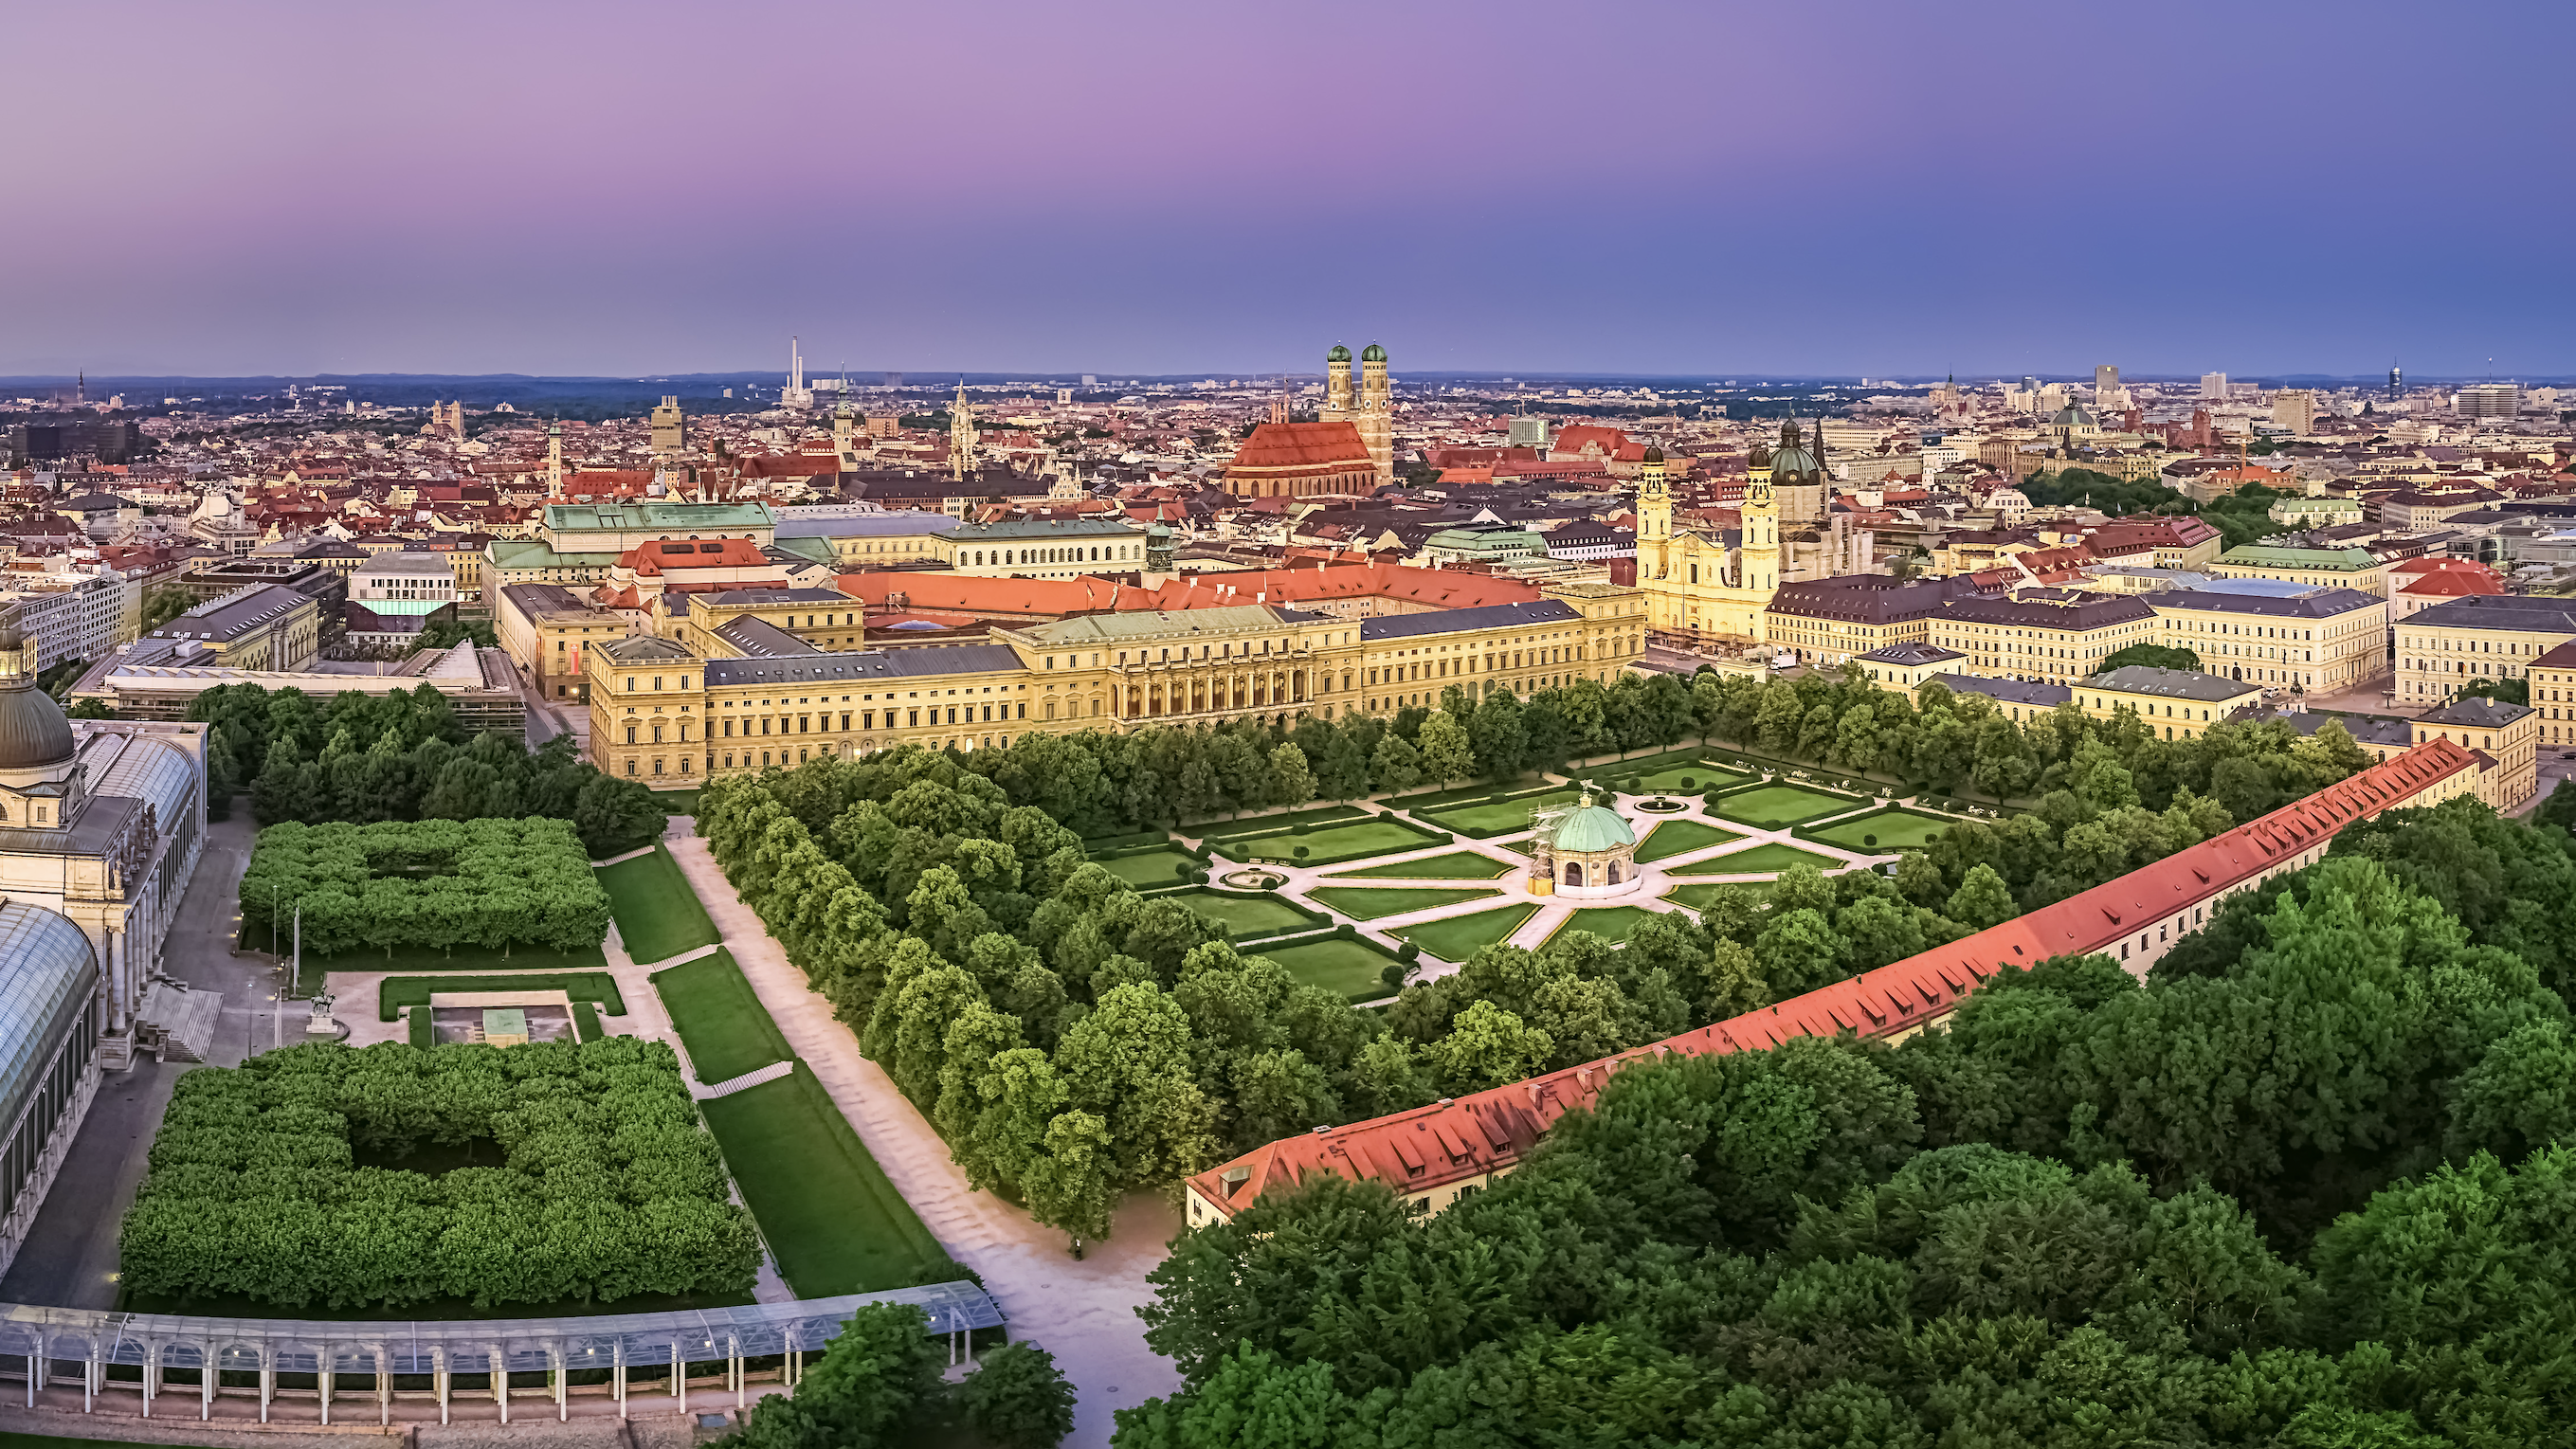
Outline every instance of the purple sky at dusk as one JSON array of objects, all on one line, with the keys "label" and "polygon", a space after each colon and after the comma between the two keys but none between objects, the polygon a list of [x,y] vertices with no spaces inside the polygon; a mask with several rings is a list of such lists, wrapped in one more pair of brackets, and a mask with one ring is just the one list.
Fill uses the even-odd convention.
[{"label": "purple sky at dusk", "polygon": [[14,147],[0,374],[470,372],[645,374],[777,366],[796,332],[815,368],[1160,373],[1317,369],[1332,342],[1383,340],[1403,371],[1918,374],[2088,370],[2370,373],[2398,356],[2411,375],[2576,373],[2567,108],[2554,70],[2576,31],[2569,5],[2071,4],[1186,4],[339,4],[240,1],[31,8],[12,18],[15,69],[0,104]]}]

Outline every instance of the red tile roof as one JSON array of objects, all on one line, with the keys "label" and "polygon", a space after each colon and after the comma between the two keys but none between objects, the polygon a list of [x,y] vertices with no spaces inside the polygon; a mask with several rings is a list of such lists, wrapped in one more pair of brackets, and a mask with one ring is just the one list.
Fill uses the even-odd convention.
[{"label": "red tile roof", "polygon": [[1256,603],[1291,604],[1368,598],[1394,600],[1436,609],[1451,609],[1536,601],[1541,596],[1537,585],[1452,570],[1437,570],[1382,563],[1370,563],[1189,575],[1167,581],[1155,594],[1160,609],[1245,605]]},{"label": "red tile roof", "polygon": [[1422,1191],[1511,1168],[1567,1110],[1589,1106],[1615,1072],[1632,1062],[1674,1054],[1699,1055],[1770,1048],[1798,1036],[1893,1036],[1939,1018],[1981,982],[2009,967],[2027,969],[2053,956],[2103,951],[2217,895],[2287,866],[2351,822],[2408,803],[2442,780],[2479,766],[2475,753],[2438,739],[2415,748],[2279,810],[2083,893],[1955,942],[1757,1011],[1598,1061],[1391,1116],[1281,1139],[1189,1180],[1197,1195],[1229,1215],[1275,1184],[1292,1186],[1314,1171],[1386,1183],[1400,1193]]},{"label": "red tile roof", "polygon": [[1329,466],[1346,469],[1374,469],[1374,462],[1355,425],[1347,421],[1302,423],[1260,423],[1242,444],[1228,466],[1229,475],[1236,470],[1305,469]]}]

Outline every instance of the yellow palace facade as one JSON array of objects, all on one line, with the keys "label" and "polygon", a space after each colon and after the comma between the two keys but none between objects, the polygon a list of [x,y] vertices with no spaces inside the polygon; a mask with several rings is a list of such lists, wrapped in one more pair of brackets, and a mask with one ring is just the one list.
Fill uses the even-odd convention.
[{"label": "yellow palace facade", "polygon": [[1731,551],[1720,537],[1693,530],[1675,531],[1663,454],[1649,447],[1639,470],[1637,584],[1651,628],[1658,631],[1763,642],[1767,609],[1780,584],[1782,558],[1776,485],[1785,471],[1793,477],[1820,471],[1797,441],[1794,427],[1784,430],[1783,443],[1766,470],[1756,467],[1741,509],[1741,544]]},{"label": "yellow palace facade", "polygon": [[1287,723],[1309,714],[1328,719],[1435,705],[1451,684],[1481,695],[1505,688],[1522,695],[1588,678],[1605,684],[1643,649],[1648,616],[1641,591],[1592,580],[1547,586],[1537,602],[1351,619],[1262,605],[1088,616],[990,631],[990,642],[853,651],[828,649],[760,617],[676,639],[647,634],[595,646],[587,654],[591,760],[606,773],[679,788],[723,775],[916,743],[928,748],[1001,748],[1024,732],[1204,725],[1250,717]]}]

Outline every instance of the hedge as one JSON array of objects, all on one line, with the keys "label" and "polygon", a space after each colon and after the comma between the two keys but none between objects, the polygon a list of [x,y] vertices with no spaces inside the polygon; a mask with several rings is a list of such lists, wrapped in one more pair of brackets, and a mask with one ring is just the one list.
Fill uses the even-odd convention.
[{"label": "hedge", "polygon": [[[1131,837],[1126,844],[1092,847],[1087,850],[1087,858],[1093,861],[1103,861],[1127,858],[1170,850],[1174,848],[1168,838],[1136,839]],[[1158,838],[1162,833],[1156,832]]]},{"label": "hedge", "polygon": [[261,831],[238,893],[245,931],[263,935],[273,926],[282,942],[292,931],[300,903],[304,949],[333,956],[360,946],[390,952],[398,947],[541,947],[565,952],[596,946],[607,934],[611,904],[570,821],[529,816],[525,819],[273,825]]},{"label": "hedge", "polygon": [[[479,1311],[501,1304],[607,1303],[641,1294],[748,1294],[762,1255],[751,1217],[730,1201],[727,1177],[667,1044],[614,1036],[596,1042],[515,1046],[302,1045],[264,1053],[238,1068],[203,1067],[180,1076],[148,1157],[149,1171],[120,1232],[122,1285],[141,1297],[243,1296],[290,1309],[318,1303],[337,1309],[461,1300]],[[433,1175],[398,1167],[412,1151],[472,1144],[500,1165],[464,1165]],[[355,1167],[358,1151],[397,1163],[395,1168]]]},{"label": "hedge", "polygon": [[1132,853],[1142,848],[1167,844],[1171,838],[1167,831],[1158,828],[1086,839],[1082,843],[1084,848],[1094,859],[1109,858],[1114,854]]}]

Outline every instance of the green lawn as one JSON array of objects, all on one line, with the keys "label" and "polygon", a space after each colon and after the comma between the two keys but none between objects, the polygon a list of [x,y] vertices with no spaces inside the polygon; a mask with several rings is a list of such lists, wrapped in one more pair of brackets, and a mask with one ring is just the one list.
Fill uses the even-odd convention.
[{"label": "green lawn", "polygon": [[1666,820],[1655,825],[1639,845],[1633,858],[1639,863],[1646,863],[1744,838],[1741,834],[1695,820]]},{"label": "green lawn", "polygon": [[1751,777],[1707,765],[1691,765],[1659,770],[1643,776],[1643,785],[1648,790],[1658,792],[1689,792],[1693,793],[1747,783]]},{"label": "green lawn", "polygon": [[803,1299],[877,1291],[913,1284],[947,1255],[892,1184],[805,1063],[798,1061],[791,1075],[699,1104],[746,1202],[790,1287]]},{"label": "green lawn", "polygon": [[1839,859],[1773,842],[1766,842],[1747,849],[1728,853],[1674,869],[1668,873],[1675,876],[1709,876],[1775,872],[1799,865],[1812,865],[1822,870],[1840,869],[1845,863]]},{"label": "green lawn", "polygon": [[1414,813],[1470,800],[1481,800],[1500,791],[1527,789],[1535,793],[1547,788],[1536,777],[1525,775],[1512,785],[1473,785],[1444,790],[1422,791],[1392,797],[1383,802],[1387,808]]},{"label": "green lawn", "polygon": [[1197,914],[1229,926],[1237,937],[1255,937],[1292,930],[1313,928],[1316,923],[1290,905],[1271,895],[1226,895],[1202,890],[1175,893],[1162,899],[1175,900]]},{"label": "green lawn", "polygon": [[1498,879],[1514,867],[1473,851],[1455,851],[1413,861],[1391,863],[1336,873],[1328,878],[1334,881],[1368,879],[1453,879],[1486,880]]},{"label": "green lawn", "polygon": [[1198,863],[1187,852],[1173,848],[1097,862],[1113,876],[1134,886],[1143,887],[1172,884],[1180,879],[1176,867]]},{"label": "green lawn", "polygon": [[718,942],[720,935],[677,863],[664,846],[657,844],[650,853],[594,872],[609,895],[620,938],[630,956],[639,963],[654,963]]},{"label": "green lawn", "polygon": [[1727,819],[1772,830],[1827,815],[1858,808],[1867,802],[1847,796],[1827,794],[1789,785],[1773,784],[1722,797],[1710,807],[1710,812]]},{"label": "green lawn", "polygon": [[1296,861],[1296,850],[1302,845],[1314,859],[1347,859],[1419,849],[1436,843],[1435,838],[1390,817],[1372,816],[1346,824],[1327,826],[1302,835],[1291,833],[1235,837],[1216,843],[1218,851],[1231,859],[1246,860],[1255,857]]},{"label": "green lawn", "polygon": [[1522,903],[1457,917],[1450,917],[1394,932],[1395,937],[1419,946],[1423,952],[1446,961],[1463,963],[1485,947],[1505,940],[1540,909],[1537,903]]},{"label": "green lawn", "polygon": [[1526,829],[1531,809],[1543,805],[1572,804],[1580,793],[1572,789],[1561,789],[1487,805],[1435,811],[1421,817],[1442,829],[1454,832],[1491,835]]},{"label": "green lawn", "polygon": [[[308,952],[302,957],[298,994],[308,997],[322,989],[327,972],[382,972],[390,974],[441,973],[575,973],[607,969],[604,951],[598,946],[571,952],[556,952],[526,945],[510,950],[461,946],[451,951],[428,947],[403,947],[390,952],[362,949],[327,957]],[[266,950],[264,932],[252,949]]]},{"label": "green lawn", "polygon": [[1246,838],[1289,831],[1299,824],[1321,827],[1326,824],[1371,817],[1369,812],[1352,805],[1334,805],[1283,814],[1258,816],[1186,827],[1182,832],[1212,843],[1223,840]]},{"label": "green lawn", "polygon": [[699,1080],[713,1085],[794,1055],[771,1017],[728,951],[721,951],[655,974],[650,978],[678,1030]]},{"label": "green lawn", "polygon": [[669,815],[694,817],[699,804],[700,790],[697,786],[686,788],[653,790],[652,795],[653,801]]},{"label": "green lawn", "polygon": [[1758,899],[1766,899],[1775,886],[1770,880],[1741,883],[1708,882],[1680,885],[1666,892],[1662,898],[1698,910],[1704,909],[1723,892],[1745,892]]},{"label": "green lawn", "polygon": [[611,1015],[625,1015],[626,1007],[613,976],[603,972],[462,977],[452,976],[387,978],[379,984],[380,1021],[396,1021],[401,1007],[427,1004],[433,993],[563,989],[574,1002],[590,1001],[603,1004]]},{"label": "green lawn", "polygon": [[1381,972],[1392,963],[1390,958],[1362,942],[1328,938],[1280,949],[1259,951],[1288,971],[1296,980],[1341,994],[1355,1002],[1376,1000],[1393,994],[1385,984]]},{"label": "green lawn", "polygon": [[1498,892],[1488,889],[1329,887],[1309,891],[1309,899],[1355,920],[1372,920],[1386,916],[1429,909],[1460,902],[1498,896]]},{"label": "green lawn", "polygon": [[1625,941],[1637,926],[1645,920],[1662,913],[1635,906],[1624,905],[1613,907],[1578,909],[1550,936],[1551,940],[1569,930],[1587,930],[1606,941],[1614,943]]},{"label": "green lawn", "polygon": [[1806,838],[1852,850],[1885,852],[1921,848],[1946,831],[1955,821],[1899,809],[1888,809],[1803,832]]}]

